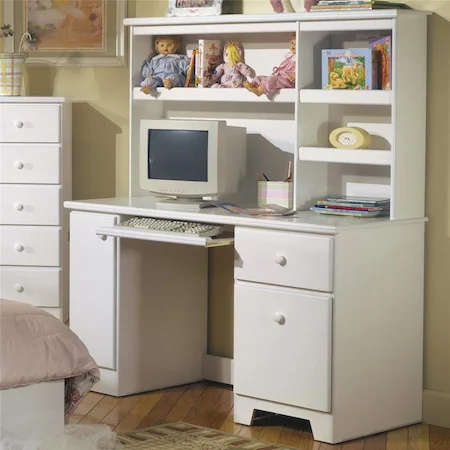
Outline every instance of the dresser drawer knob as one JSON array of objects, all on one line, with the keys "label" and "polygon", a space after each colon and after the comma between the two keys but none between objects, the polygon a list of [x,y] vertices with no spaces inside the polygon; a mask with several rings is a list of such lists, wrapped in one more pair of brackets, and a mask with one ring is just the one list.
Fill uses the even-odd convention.
[{"label": "dresser drawer knob", "polygon": [[16,169],[21,170],[24,168],[24,164],[22,162],[18,161],[16,161],[14,165]]},{"label": "dresser drawer knob", "polygon": [[24,287],[22,285],[18,284],[17,283],[14,287],[17,292],[22,293],[24,291]]},{"label": "dresser drawer knob", "polygon": [[282,314],[278,313],[274,313],[272,317],[274,321],[275,322],[281,325],[283,325],[285,322],[285,318]]},{"label": "dresser drawer knob", "polygon": [[15,203],[14,206],[17,211],[22,211],[24,208],[23,204],[17,203]]},{"label": "dresser drawer knob", "polygon": [[15,121],[15,126],[18,128],[23,128],[24,124],[22,121],[18,120]]},{"label": "dresser drawer knob", "polygon": [[282,266],[286,265],[287,261],[285,257],[282,255],[277,255],[275,259],[275,263],[281,266]]},{"label": "dresser drawer knob", "polygon": [[23,252],[24,250],[24,246],[20,244],[15,244],[15,246],[14,247],[17,252]]}]

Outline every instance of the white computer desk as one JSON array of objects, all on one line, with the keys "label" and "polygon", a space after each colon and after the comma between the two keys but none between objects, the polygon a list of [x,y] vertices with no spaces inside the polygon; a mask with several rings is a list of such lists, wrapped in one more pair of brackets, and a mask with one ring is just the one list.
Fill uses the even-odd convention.
[{"label": "white computer desk", "polygon": [[[420,421],[422,417],[423,264],[425,219],[393,221],[386,219],[363,219],[318,216],[308,211],[300,212],[294,217],[273,218],[237,216],[217,209],[196,213],[156,210],[154,198],[138,197],[65,202],[70,212],[70,324],[101,367],[101,379],[96,391],[119,396],[197,381],[204,378],[203,362],[207,347],[208,245],[234,245],[234,348],[233,367],[229,382],[235,386],[234,418],[238,423],[250,424],[255,408],[310,420],[316,439],[332,443]],[[129,216],[144,216],[188,220],[229,225],[231,235],[224,240],[210,241],[205,238],[148,236],[145,241],[144,233],[114,230],[113,225]]]}]

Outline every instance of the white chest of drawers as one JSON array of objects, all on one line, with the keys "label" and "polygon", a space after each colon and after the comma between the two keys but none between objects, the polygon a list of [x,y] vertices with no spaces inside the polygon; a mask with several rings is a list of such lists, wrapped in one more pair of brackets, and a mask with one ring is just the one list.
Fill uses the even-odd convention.
[{"label": "white chest of drawers", "polygon": [[68,317],[68,246],[69,234],[67,215],[62,206],[64,201],[72,198],[71,178],[72,144],[72,105],[63,98],[49,97],[0,97],[0,298],[29,303],[47,310],[60,319],[66,321]]}]

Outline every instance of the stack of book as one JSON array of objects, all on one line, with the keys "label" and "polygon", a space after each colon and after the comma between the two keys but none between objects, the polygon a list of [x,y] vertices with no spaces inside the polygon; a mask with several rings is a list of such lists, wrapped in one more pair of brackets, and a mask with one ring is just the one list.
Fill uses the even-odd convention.
[{"label": "stack of book", "polygon": [[310,207],[311,211],[321,214],[340,215],[360,217],[369,217],[388,216],[390,213],[390,199],[382,198],[354,197],[348,196],[344,196],[342,197],[329,197],[325,200],[317,201],[314,207]]},{"label": "stack of book", "polygon": [[403,3],[395,3],[384,0],[316,0],[311,7],[311,11],[317,12],[321,11],[325,12],[334,11],[356,11],[377,9],[381,9],[385,8],[389,9],[393,9],[397,8],[402,9],[411,9],[409,6]]}]

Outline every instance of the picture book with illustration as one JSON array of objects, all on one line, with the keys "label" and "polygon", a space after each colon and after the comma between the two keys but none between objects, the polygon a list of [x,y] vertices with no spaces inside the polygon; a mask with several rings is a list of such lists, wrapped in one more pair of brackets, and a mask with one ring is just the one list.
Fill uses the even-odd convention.
[{"label": "picture book with illustration", "polygon": [[384,90],[392,90],[392,66],[391,43],[391,36],[385,36],[381,37],[374,38],[369,41],[369,45],[372,50],[379,52],[380,58],[379,72],[380,82],[380,88]]},{"label": "picture book with illustration", "polygon": [[328,89],[367,90],[378,89],[378,53],[371,50],[372,49],[326,49],[322,50],[322,89]]},{"label": "picture book with illustration", "polygon": [[213,84],[211,76],[215,69],[222,61],[222,45],[220,40],[212,40],[200,39],[199,43],[196,68],[196,86],[200,88],[205,88],[209,87]]}]

